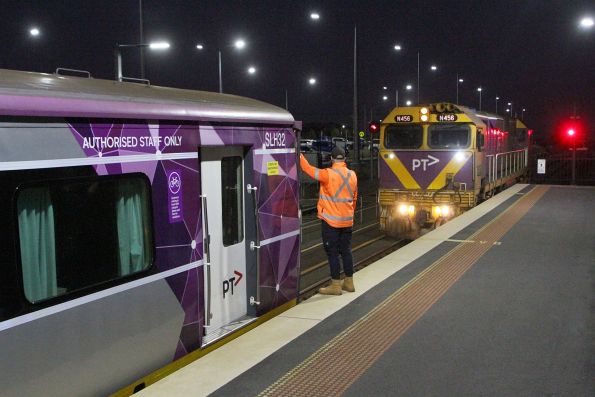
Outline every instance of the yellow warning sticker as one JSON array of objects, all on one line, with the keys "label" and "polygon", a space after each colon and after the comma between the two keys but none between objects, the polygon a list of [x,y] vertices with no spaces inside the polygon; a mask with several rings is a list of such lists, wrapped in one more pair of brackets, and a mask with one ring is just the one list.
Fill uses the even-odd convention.
[{"label": "yellow warning sticker", "polygon": [[267,175],[269,176],[274,175],[278,175],[279,173],[279,166],[277,161],[270,161],[272,162],[267,162]]}]

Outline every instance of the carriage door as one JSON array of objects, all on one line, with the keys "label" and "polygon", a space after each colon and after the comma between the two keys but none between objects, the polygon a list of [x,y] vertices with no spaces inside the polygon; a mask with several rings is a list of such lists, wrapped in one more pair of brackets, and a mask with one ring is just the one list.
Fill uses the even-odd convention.
[{"label": "carriage door", "polygon": [[201,170],[202,190],[204,248],[205,334],[203,338],[203,345],[209,344],[238,328],[247,320],[246,265],[243,177],[244,160],[242,147],[203,147],[201,151]]}]

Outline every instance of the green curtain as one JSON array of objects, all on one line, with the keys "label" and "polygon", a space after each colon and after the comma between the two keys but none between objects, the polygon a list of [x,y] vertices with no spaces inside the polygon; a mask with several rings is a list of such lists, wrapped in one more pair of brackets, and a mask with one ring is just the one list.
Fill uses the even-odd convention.
[{"label": "green curtain", "polygon": [[149,247],[144,240],[144,233],[143,214],[146,210],[143,204],[146,203],[146,191],[143,184],[137,181],[121,181],[118,186],[117,213],[117,223],[119,246],[119,271],[121,276],[127,275],[133,273],[143,270],[149,255],[148,252]]},{"label": "green curtain", "polygon": [[56,262],[55,245],[54,212],[48,188],[30,188],[22,191],[18,198],[17,208],[18,212],[19,236],[24,288],[27,299],[33,302],[52,297],[57,295]]}]

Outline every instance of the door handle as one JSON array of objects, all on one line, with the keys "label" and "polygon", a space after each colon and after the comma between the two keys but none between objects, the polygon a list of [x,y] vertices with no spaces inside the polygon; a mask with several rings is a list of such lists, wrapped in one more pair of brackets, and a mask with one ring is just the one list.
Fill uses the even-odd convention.
[{"label": "door handle", "polygon": [[203,248],[205,255],[206,259],[205,263],[206,273],[206,278],[207,282],[206,289],[207,289],[205,307],[205,326],[209,326],[212,315],[211,310],[211,291],[210,246],[210,238],[208,224],[208,210],[207,195],[201,195],[202,200],[203,222],[204,237],[203,242]]}]

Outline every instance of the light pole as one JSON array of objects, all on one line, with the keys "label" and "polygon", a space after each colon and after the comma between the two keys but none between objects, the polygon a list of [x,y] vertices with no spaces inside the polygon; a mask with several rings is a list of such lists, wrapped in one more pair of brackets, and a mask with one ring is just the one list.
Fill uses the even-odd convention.
[{"label": "light pole", "polygon": [[[116,44],[114,50],[115,63],[116,69],[116,73],[115,77],[117,81],[121,82],[123,80],[122,67],[122,61],[121,48],[144,48],[148,47],[152,50],[164,50],[169,48],[170,44],[166,42],[153,42],[155,43],[144,44],[146,43],[132,44]],[[144,77],[144,69],[141,73]]]},{"label": "light pole", "polygon": [[479,91],[479,111],[481,111],[481,103],[482,89],[480,86],[479,88],[477,88],[478,93]]},{"label": "light pole", "polygon": [[498,97],[500,96],[496,96],[495,101],[496,104],[495,113],[498,114],[498,102],[500,98]]},{"label": "light pole", "polygon": [[[218,51],[218,63],[219,85],[219,93],[223,93],[222,72],[222,54],[220,48]],[[239,39],[234,42],[234,47],[239,50],[245,49],[246,43],[243,39]]]},{"label": "light pole", "polygon": [[458,74],[457,72],[456,90],[456,103],[458,106],[459,102],[459,83],[462,83],[464,81],[461,77],[460,79]]},{"label": "light pole", "polygon": [[[219,89],[219,93],[223,93],[222,70],[222,53],[221,49],[218,49],[218,71]],[[241,39],[237,39],[232,46],[238,50],[241,50],[245,48],[246,44],[245,40]],[[205,47],[201,42],[196,45],[197,50],[202,51]],[[248,70],[249,74],[254,74],[256,71],[256,69],[253,71]]]}]

